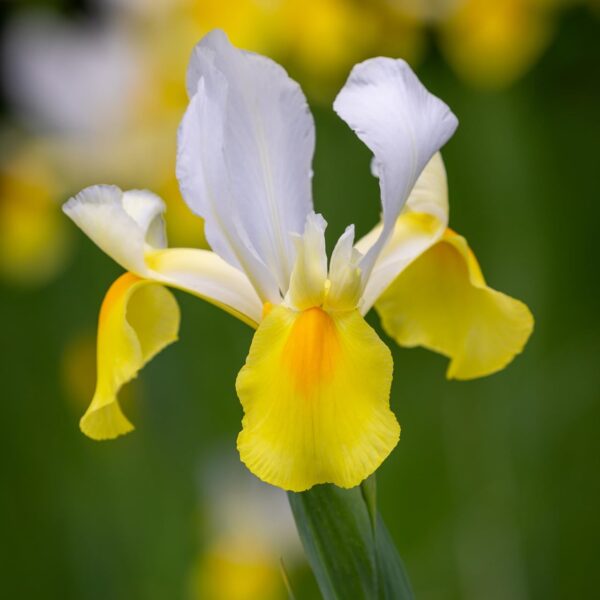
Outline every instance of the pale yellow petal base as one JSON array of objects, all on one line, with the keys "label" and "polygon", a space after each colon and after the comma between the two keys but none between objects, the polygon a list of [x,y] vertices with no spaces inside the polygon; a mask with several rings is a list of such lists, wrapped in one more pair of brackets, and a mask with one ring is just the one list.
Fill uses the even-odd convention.
[{"label": "pale yellow petal base", "polygon": [[162,286],[127,273],[116,280],[107,293],[100,312],[98,331],[97,356],[97,386],[92,402],[80,422],[80,428],[90,438],[98,440],[115,438],[132,430],[133,426],[124,415],[117,400],[117,395],[121,387],[136,376],[140,369],[162,349],[177,339],[180,317],[178,305],[172,294]]},{"label": "pale yellow petal base", "polygon": [[406,268],[390,286],[376,303],[385,330],[403,347],[422,346],[451,358],[447,373],[447,378],[470,379],[494,373],[504,368],[523,348],[533,330],[533,317],[525,304],[487,286],[478,264],[465,239],[448,229],[442,239]]},{"label": "pale yellow petal base", "polygon": [[241,459],[254,474],[267,483],[292,491],[302,491],[320,483],[332,483],[345,488],[354,487],[376,470],[398,442],[400,427],[389,407],[389,398],[393,366],[390,351],[356,310],[329,314],[319,307],[298,312],[279,305],[270,311],[257,330],[245,365],[237,377],[236,388],[245,413],[237,444]]}]

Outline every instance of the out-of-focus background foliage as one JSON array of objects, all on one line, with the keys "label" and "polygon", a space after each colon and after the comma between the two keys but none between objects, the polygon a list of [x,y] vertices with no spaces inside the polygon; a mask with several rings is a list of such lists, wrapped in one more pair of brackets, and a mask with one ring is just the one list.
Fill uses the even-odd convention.
[{"label": "out-of-focus background foliage", "polygon": [[166,197],[171,245],[202,246],[202,225],[181,203],[174,176],[176,126],[185,106],[184,71],[192,45],[211,27],[222,26],[236,44],[265,53],[279,60],[306,89],[317,122],[314,201],[329,221],[332,240],[352,221],[363,234],[376,222],[379,209],[377,183],[369,173],[369,153],[332,111],[330,103],[355,61],[380,54],[407,58],[430,89],[449,103],[462,124],[444,151],[449,177],[452,227],[468,238],[491,285],[527,302],[536,317],[536,330],[523,355],[502,373],[469,383],[444,381],[445,359],[421,350],[393,350],[396,369],[391,402],[403,427],[402,441],[378,474],[380,507],[405,560],[419,600],[504,600],[590,598],[598,596],[600,365],[599,197],[600,7],[593,2],[561,0],[151,0],[20,1],[0,4],[2,34],[0,163],[0,384],[2,408],[0,443],[0,569],[2,598],[264,600],[285,597],[279,562],[280,553],[299,600],[319,597],[294,538],[282,496],[249,480],[232,452],[242,416],[233,383],[249,346],[252,331],[213,307],[178,293],[183,312],[181,340],[161,354],[125,392],[125,407],[138,429],[111,444],[89,441],[77,427],[93,389],[95,320],[103,294],[120,270],[60,213],[60,203],[86,185],[103,182],[152,189]]}]

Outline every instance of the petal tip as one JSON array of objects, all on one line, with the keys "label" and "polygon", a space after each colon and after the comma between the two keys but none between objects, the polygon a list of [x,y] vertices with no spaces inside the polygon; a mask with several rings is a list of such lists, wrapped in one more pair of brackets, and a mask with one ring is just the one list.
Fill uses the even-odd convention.
[{"label": "petal tip", "polygon": [[478,369],[468,368],[471,366],[468,362],[463,364],[459,359],[459,357],[451,359],[446,372],[446,380],[467,381],[479,378],[491,376],[503,370],[509,366],[515,358],[523,352],[534,330],[535,321],[532,312],[526,304],[514,298],[506,297],[510,301],[515,312],[521,312],[521,315],[514,320],[521,323],[517,325],[514,321],[514,340],[512,346],[504,353],[497,356],[495,361],[488,363],[482,363]]},{"label": "petal tip", "polygon": [[124,415],[116,399],[99,408],[87,411],[81,419],[79,425],[82,432],[89,438],[97,441],[110,440],[133,431],[134,427],[128,419]]},{"label": "petal tip", "polygon": [[101,204],[106,203],[108,199],[112,200],[116,196],[121,197],[124,193],[118,186],[107,184],[99,184],[86,187],[75,195],[70,198],[61,206],[64,213],[70,216],[76,212],[80,206],[88,204]]}]

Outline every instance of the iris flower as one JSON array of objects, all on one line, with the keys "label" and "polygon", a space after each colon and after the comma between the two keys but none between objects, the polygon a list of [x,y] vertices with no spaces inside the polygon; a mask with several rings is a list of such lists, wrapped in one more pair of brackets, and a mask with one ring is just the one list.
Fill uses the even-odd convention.
[{"label": "iris flower", "polygon": [[424,346],[451,357],[448,377],[472,378],[502,369],[522,348],[532,328],[532,318],[525,305],[487,287],[477,263],[463,238],[447,229],[448,214],[446,177],[439,149],[452,135],[458,123],[448,106],[427,91],[404,61],[376,57],[355,66],[333,107],[374,154],[373,169],[381,184],[382,222],[355,245],[353,225],[346,229],[327,260],[324,218],[313,211],[311,188],[314,124],[302,91],[280,66],[265,57],[236,49],[218,29],[204,37],[194,50],[186,79],[190,101],[179,130],[177,172],[183,197],[194,212],[204,218],[210,250],[168,248],[163,223],[164,203],[153,193],[100,185],[85,189],[65,204],[64,211],[97,245],[127,270],[109,289],[99,316],[97,389],[81,424],[83,432],[95,439],[113,438],[133,428],[118,406],[117,392],[148,360],[177,337],[180,313],[175,299],[165,286],[182,289],[218,306],[256,329],[245,365],[237,376],[236,389],[245,414],[237,444],[242,461],[259,479],[288,490],[301,491],[324,481],[351,488],[373,473],[399,442],[400,427],[389,405],[393,366],[391,352],[363,317],[374,304],[382,316],[384,328],[402,346]]}]

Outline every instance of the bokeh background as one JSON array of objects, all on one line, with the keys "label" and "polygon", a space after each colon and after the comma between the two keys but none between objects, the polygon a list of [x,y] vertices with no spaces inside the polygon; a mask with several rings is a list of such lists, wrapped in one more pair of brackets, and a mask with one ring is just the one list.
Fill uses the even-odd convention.
[{"label": "bokeh background", "polygon": [[598,265],[600,98],[600,7],[594,2],[561,0],[103,0],[3,1],[0,5],[2,52],[0,199],[0,572],[2,597],[95,600],[143,599],[270,600],[286,597],[279,557],[299,600],[318,597],[280,493],[257,484],[240,466],[233,450],[242,412],[233,387],[253,332],[214,307],[178,293],[183,315],[180,341],[159,355],[123,393],[125,409],[137,426],[136,432],[109,444],[90,441],[79,432],[78,421],[93,393],[96,318],[102,297],[120,270],[60,213],[60,203],[84,186],[102,182],[152,189],[166,198],[171,245],[203,246],[202,223],[183,206],[174,177],[176,127],[185,107],[184,71],[191,48],[205,31],[221,25],[236,44],[271,55],[283,64],[306,90],[317,123],[314,193],[316,207],[327,216],[331,241],[352,221],[363,234],[378,220],[378,184],[369,174],[369,153],[331,110],[331,102],[355,61],[380,54],[407,58],[427,86],[451,106],[462,124],[444,151],[449,178],[452,227],[468,238],[491,285],[527,302],[536,317],[536,330],[523,355],[500,374],[472,382],[447,382],[444,358],[425,351],[393,349],[395,364],[392,405],[403,427],[402,441],[378,473],[380,507],[401,552],[419,600],[511,600],[597,597],[599,544],[600,304]]}]

